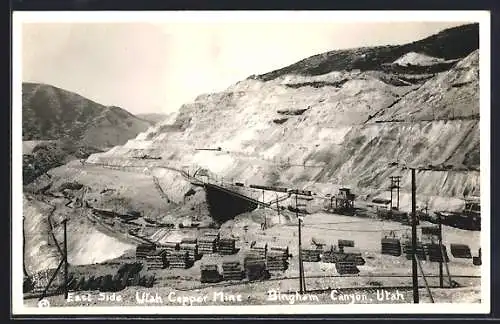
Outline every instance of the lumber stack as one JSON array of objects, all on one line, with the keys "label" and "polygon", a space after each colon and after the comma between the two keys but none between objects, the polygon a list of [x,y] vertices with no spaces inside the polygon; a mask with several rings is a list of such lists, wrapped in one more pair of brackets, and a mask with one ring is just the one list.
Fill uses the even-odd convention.
[{"label": "lumber stack", "polygon": [[200,266],[201,274],[200,282],[205,283],[216,283],[220,281],[221,280],[221,276],[218,270],[218,268],[217,264],[205,264]]},{"label": "lumber stack", "polygon": [[242,280],[243,278],[243,271],[241,267],[241,265],[239,261],[224,261],[222,265],[223,273],[223,279],[227,281],[230,280]]},{"label": "lumber stack", "polygon": [[441,244],[442,250],[440,248],[440,244],[431,243],[429,244],[424,245],[424,247],[428,256],[429,261],[434,262],[442,262],[443,260],[443,256],[445,262],[449,262],[449,255],[448,257],[446,246],[442,245]]},{"label": "lumber stack", "polygon": [[151,254],[146,256],[146,261],[147,269],[150,270],[163,269],[167,267],[168,266],[167,255],[167,250],[163,249],[159,250],[157,250]]},{"label": "lumber stack", "polygon": [[193,262],[198,259],[198,245],[195,243],[180,243],[179,246],[179,251],[187,252],[189,260]]},{"label": "lumber stack", "polygon": [[269,277],[269,273],[266,268],[265,260],[253,260],[255,261],[246,262],[245,265],[245,272],[246,276],[250,281],[268,279]]},{"label": "lumber stack", "polygon": [[166,250],[169,252],[175,251],[179,250],[179,243],[177,242],[166,242],[158,244],[158,247]]},{"label": "lumber stack", "polygon": [[170,268],[180,268],[185,269],[191,266],[192,262],[191,264],[187,251],[173,251],[169,253],[168,252],[167,258],[168,264]]},{"label": "lumber stack", "polygon": [[236,250],[236,240],[231,238],[223,238],[219,240],[218,247],[218,252],[223,255],[230,255],[235,254]]},{"label": "lumber stack", "polygon": [[282,253],[282,254],[285,259],[285,261],[287,261],[289,257],[289,250],[288,246],[273,246],[269,248],[269,251],[274,252],[278,252]]},{"label": "lumber stack", "polygon": [[471,259],[472,257],[471,251],[469,246],[464,244],[451,244],[451,246],[450,247],[452,256],[456,258],[462,258]]},{"label": "lumber stack", "polygon": [[156,251],[156,245],[154,244],[141,244],[136,247],[136,259],[141,260],[146,260],[146,257]]},{"label": "lumber stack", "polygon": [[390,238],[386,237],[381,239],[381,254],[389,255],[394,256],[401,256],[401,244],[399,239],[395,238]]},{"label": "lumber stack", "polygon": [[267,243],[253,243],[251,246],[251,251],[259,255],[264,259],[265,259],[267,252],[268,248]]},{"label": "lumber stack", "polygon": [[337,273],[341,275],[348,274],[358,274],[360,271],[357,267],[354,262],[336,262],[335,265]]},{"label": "lumber stack", "polygon": [[303,248],[302,251],[302,261],[307,262],[319,262],[321,258],[320,259],[321,250],[314,248]]},{"label": "lumber stack", "polygon": [[283,271],[287,270],[288,266],[288,262],[287,261],[288,255],[283,251],[269,251],[267,254],[266,260],[267,268],[270,271]]},{"label": "lumber stack", "polygon": [[353,240],[349,240],[339,239],[338,242],[338,246],[339,248],[344,247],[353,247],[355,246],[355,242]]},{"label": "lumber stack", "polygon": [[[412,260],[413,256],[413,251],[411,242],[408,241],[403,244],[403,253],[406,255],[406,259],[411,260]],[[416,249],[416,255],[419,260],[426,260],[426,254],[424,246],[421,242],[417,242]]]},{"label": "lumber stack", "polygon": [[216,248],[217,238],[212,236],[205,236],[205,235],[197,239],[198,245],[198,253],[203,255],[206,254],[212,254],[216,252]]}]

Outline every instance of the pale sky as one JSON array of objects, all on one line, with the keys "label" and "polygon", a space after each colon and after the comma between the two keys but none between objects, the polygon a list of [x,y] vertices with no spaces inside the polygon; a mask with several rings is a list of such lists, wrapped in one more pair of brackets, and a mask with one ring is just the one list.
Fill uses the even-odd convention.
[{"label": "pale sky", "polygon": [[119,106],[133,113],[160,112],[166,113],[177,110],[182,104],[191,102],[200,94],[224,90],[231,85],[253,74],[261,74],[286,66],[309,56],[332,50],[365,46],[400,44],[421,39],[447,28],[464,24],[459,22],[327,23],[248,23],[142,23],[23,23],[22,28],[22,81],[46,83],[74,92],[102,104]]}]

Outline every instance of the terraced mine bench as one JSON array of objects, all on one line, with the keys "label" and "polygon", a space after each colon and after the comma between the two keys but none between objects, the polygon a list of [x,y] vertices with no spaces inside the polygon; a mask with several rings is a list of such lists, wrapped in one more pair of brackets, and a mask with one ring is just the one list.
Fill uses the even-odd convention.
[{"label": "terraced mine bench", "polygon": [[454,258],[462,258],[471,259],[472,257],[471,251],[469,246],[464,244],[451,244],[450,247],[451,253]]},{"label": "terraced mine bench", "polygon": [[320,257],[322,250],[319,249],[315,247],[311,247],[307,248],[302,248],[302,261],[307,262],[318,262],[322,259]]},{"label": "terraced mine bench", "polygon": [[285,251],[270,251],[267,253],[266,260],[266,265],[268,270],[271,271],[284,271],[288,269],[288,264],[287,259],[288,257]]},{"label": "terraced mine bench", "polygon": [[223,255],[231,255],[236,253],[236,240],[231,238],[223,238],[219,240],[218,248],[218,252]]},{"label": "terraced mine bench", "polygon": [[222,278],[218,270],[218,268],[217,264],[202,264],[200,267],[201,272],[201,276],[200,281],[203,283],[215,283],[220,282]]},{"label": "terraced mine bench", "polygon": [[169,252],[167,256],[168,264],[170,268],[177,268],[184,269],[188,268],[192,266],[192,262],[189,258],[188,252],[184,251],[171,251],[173,252]]}]

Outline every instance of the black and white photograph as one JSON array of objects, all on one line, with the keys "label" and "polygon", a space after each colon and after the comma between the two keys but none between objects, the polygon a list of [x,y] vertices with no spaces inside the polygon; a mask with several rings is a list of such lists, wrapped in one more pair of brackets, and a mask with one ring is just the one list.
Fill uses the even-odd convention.
[{"label": "black and white photograph", "polygon": [[490,17],[487,11],[386,12],[298,11],[170,12],[13,12],[13,134],[12,294],[14,314],[162,314],[487,313],[490,309],[489,122]]}]

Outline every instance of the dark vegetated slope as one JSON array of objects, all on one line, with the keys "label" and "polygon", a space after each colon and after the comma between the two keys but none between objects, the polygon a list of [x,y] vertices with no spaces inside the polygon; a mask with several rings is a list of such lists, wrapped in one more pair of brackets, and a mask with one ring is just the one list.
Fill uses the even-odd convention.
[{"label": "dark vegetated slope", "polygon": [[56,141],[57,142],[46,143],[42,143],[34,147],[31,153],[23,155],[23,185],[29,184],[38,177],[51,169],[62,165],[74,159],[85,159],[91,154],[101,152],[101,150],[92,147],[77,145],[67,141],[66,142]]},{"label": "dark vegetated slope", "polygon": [[55,140],[65,138],[73,141],[100,148],[106,148],[125,143],[128,139],[133,138],[139,133],[147,129],[151,124],[150,122],[140,119],[120,107],[107,107],[85,98],[79,95],[50,85],[34,83],[23,83],[22,97],[23,107],[23,140]]},{"label": "dark vegetated slope", "polygon": [[[358,69],[363,71],[370,70],[378,70],[383,69],[383,65],[391,63],[403,55],[409,52],[415,52],[424,54],[449,60],[461,58],[466,56],[473,51],[479,48],[479,24],[475,23],[447,29],[439,33],[418,41],[402,45],[370,47],[332,51],[310,57],[289,66],[265,74],[249,77],[263,81],[268,81],[287,74],[312,75],[319,75],[328,73],[332,71],[351,70]],[[416,73],[429,73],[429,69],[436,69],[436,67],[413,67],[409,68],[405,68],[405,73],[409,73],[413,71]],[[450,67],[448,64],[441,64],[436,66],[442,70]],[[389,69],[386,65],[385,69]],[[431,71],[434,73],[439,71]]]}]

